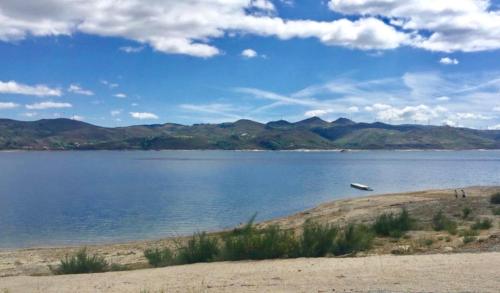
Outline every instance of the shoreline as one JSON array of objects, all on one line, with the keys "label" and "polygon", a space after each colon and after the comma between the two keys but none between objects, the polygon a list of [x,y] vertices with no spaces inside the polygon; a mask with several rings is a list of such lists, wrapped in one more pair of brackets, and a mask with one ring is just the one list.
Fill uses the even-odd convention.
[{"label": "shoreline", "polygon": [[[439,189],[397,193],[371,195],[360,197],[351,197],[322,203],[314,207],[294,214],[257,223],[256,226],[261,228],[270,225],[278,225],[283,228],[295,230],[300,229],[306,220],[310,219],[320,223],[327,223],[341,226],[350,222],[369,223],[382,213],[400,211],[403,207],[408,209],[410,213],[426,224],[432,217],[432,211],[440,207],[448,209],[454,207],[459,210],[465,205],[473,207],[474,215],[480,217],[486,216],[491,217],[491,208],[487,197],[494,192],[500,192],[500,186],[477,186],[464,188],[469,196],[465,199],[455,199],[453,195],[453,189]],[[66,246],[37,247],[0,250],[0,277],[23,275],[49,275],[48,265],[57,265],[65,255],[72,254],[85,246],[90,252],[105,256],[109,262],[127,266],[131,269],[147,268],[148,265],[143,255],[145,249],[153,247],[174,247],[176,241],[184,241],[190,236],[172,237],[149,240],[138,240],[109,244],[101,244]],[[425,253],[496,251],[500,251],[500,228],[496,219],[494,228],[485,232],[481,232],[482,242],[475,246],[463,246],[461,239],[456,237],[449,243],[442,241],[423,250],[417,249],[414,254]],[[411,231],[410,235],[412,239],[397,245],[388,241],[382,242],[370,253],[377,255],[390,254],[395,246],[409,245],[427,237],[443,238],[445,234],[432,231]],[[216,234],[228,230],[217,230],[209,233]],[[455,212],[450,209],[450,215]]]},{"label": "shoreline", "polygon": [[[297,216],[307,214],[315,209],[319,209],[323,206],[340,202],[382,197],[397,196],[425,192],[437,192],[448,191],[456,189],[458,190],[462,189],[467,190],[478,188],[498,188],[500,191],[500,186],[493,185],[489,186],[471,186],[451,188],[439,189],[411,190],[396,192],[367,194],[359,196],[342,196],[335,199],[317,203],[311,207],[287,215],[275,217],[256,222],[256,226],[264,226],[270,223],[276,223]],[[185,234],[178,234],[174,236],[162,236],[147,238],[133,239],[124,241],[120,240],[105,242],[95,242],[75,244],[61,244],[19,247],[0,247],[0,253],[7,251],[32,250],[47,249],[75,249],[85,247],[97,247],[123,245],[134,245],[146,243],[159,242],[167,240],[187,238],[191,236],[194,233],[187,233]],[[237,225],[225,228],[216,228],[202,231],[210,234],[216,234],[232,230],[238,226]]]}]

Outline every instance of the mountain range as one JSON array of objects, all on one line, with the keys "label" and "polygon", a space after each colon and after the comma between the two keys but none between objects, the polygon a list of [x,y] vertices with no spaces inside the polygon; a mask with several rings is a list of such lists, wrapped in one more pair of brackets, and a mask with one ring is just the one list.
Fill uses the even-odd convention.
[{"label": "mountain range", "polygon": [[316,116],[308,119],[293,123],[284,120],[274,121],[265,124],[249,120],[240,120],[230,123],[182,125],[172,123],[109,128],[69,119],[44,119],[36,121],[19,121],[7,119],[0,119],[0,150],[20,149],[25,150],[151,150],[174,149],[209,149],[242,150],[254,149],[265,150],[326,149],[500,149],[500,130],[482,130],[444,126],[418,125],[414,124],[392,125],[379,122],[371,123],[357,123],[345,118],[340,118],[332,122],[325,121]]}]

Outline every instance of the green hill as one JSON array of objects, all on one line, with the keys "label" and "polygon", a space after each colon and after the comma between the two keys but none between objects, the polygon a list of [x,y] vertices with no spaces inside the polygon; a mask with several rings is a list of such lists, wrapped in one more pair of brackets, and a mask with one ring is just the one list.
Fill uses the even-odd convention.
[{"label": "green hill", "polygon": [[67,119],[47,119],[30,122],[0,119],[0,150],[14,149],[35,150],[91,150],[158,149],[226,149],[230,150],[251,149],[275,150],[312,149],[483,149],[500,149],[500,130],[481,130],[443,126],[403,125],[391,125],[378,122],[374,123],[357,123],[345,118],[340,118],[330,123],[316,117],[293,123],[282,120],[263,124],[249,120],[240,120],[231,123],[211,124],[197,124],[190,126],[169,123],[165,124],[145,125],[111,128],[101,127],[86,123]]}]

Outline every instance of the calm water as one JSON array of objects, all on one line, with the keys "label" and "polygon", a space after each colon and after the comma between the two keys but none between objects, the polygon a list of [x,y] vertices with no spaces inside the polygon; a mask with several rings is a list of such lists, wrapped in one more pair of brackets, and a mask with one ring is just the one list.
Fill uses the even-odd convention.
[{"label": "calm water", "polygon": [[416,152],[370,151],[344,153],[330,152],[240,152],[218,151],[163,151],[159,152],[0,152],[0,248],[97,243],[153,238],[231,227],[245,221],[257,211],[259,220],[290,214],[336,198],[371,194],[349,188],[349,182],[359,182],[372,186],[376,193],[474,185],[500,185],[500,151]]}]

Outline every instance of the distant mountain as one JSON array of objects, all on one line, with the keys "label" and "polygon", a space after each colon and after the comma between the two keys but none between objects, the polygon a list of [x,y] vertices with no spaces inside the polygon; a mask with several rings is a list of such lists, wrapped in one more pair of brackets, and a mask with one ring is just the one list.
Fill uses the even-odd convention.
[{"label": "distant mountain", "polygon": [[145,125],[111,128],[101,127],[86,123],[67,119],[47,119],[30,122],[0,119],[0,150],[20,149],[27,150],[112,150],[187,149],[226,149],[230,150],[251,149],[275,150],[312,149],[500,149],[500,130],[481,130],[443,126],[405,125],[392,125],[378,122],[374,123],[357,123],[345,118],[340,118],[332,122],[325,121],[316,116],[308,119],[293,123],[283,120],[275,121],[264,124],[249,120],[240,120],[231,123],[211,124],[197,124],[190,126],[169,123],[165,124]]}]

